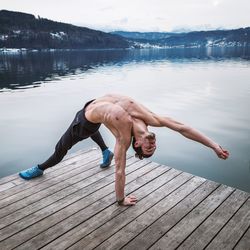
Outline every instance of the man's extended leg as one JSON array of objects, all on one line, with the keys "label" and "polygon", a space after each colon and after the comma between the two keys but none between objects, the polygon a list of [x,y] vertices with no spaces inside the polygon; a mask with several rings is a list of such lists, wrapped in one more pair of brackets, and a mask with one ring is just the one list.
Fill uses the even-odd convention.
[{"label": "man's extended leg", "polygon": [[53,166],[59,163],[64,157],[67,153],[69,149],[78,142],[82,140],[82,138],[72,134],[72,130],[69,128],[61,138],[56,145],[55,150],[55,151],[50,157],[50,158],[43,163],[38,165],[39,169],[44,170]]},{"label": "man's extended leg", "polygon": [[56,145],[55,150],[55,152],[50,156],[48,160],[47,160],[43,163],[21,172],[19,174],[21,177],[28,180],[42,175],[44,170],[53,166],[60,162],[67,153],[67,152],[73,145],[82,140],[85,139],[80,137],[76,134],[73,132],[74,120],[71,125],[60,139]]},{"label": "man's extended leg", "polygon": [[92,135],[91,138],[92,140],[96,142],[101,149],[102,151],[103,157],[103,161],[100,165],[101,168],[104,168],[109,166],[110,165],[114,155],[113,154],[108,148],[105,143],[99,131],[98,131]]}]

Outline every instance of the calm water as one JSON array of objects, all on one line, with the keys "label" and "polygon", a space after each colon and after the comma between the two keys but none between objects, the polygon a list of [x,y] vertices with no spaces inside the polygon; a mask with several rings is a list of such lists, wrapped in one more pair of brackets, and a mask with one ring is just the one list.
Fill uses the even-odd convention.
[{"label": "calm water", "polygon": [[[167,115],[190,125],[200,130],[229,150],[231,154],[227,161],[220,160],[211,150],[197,143],[193,142],[166,128],[151,128],[157,135],[158,149],[152,160],[197,175],[244,190],[250,191],[250,81],[250,53],[249,48],[213,49],[138,50],[90,51],[38,52],[18,54],[0,54],[0,165],[0,177],[5,176],[26,168],[43,161],[52,153],[54,145],[73,119],[75,113],[90,99],[109,93],[120,93],[131,96],[141,102],[155,112],[160,114]],[[101,130],[108,145],[113,149],[115,141],[110,132],[102,125]],[[70,152],[95,146],[91,140],[86,140],[73,147]]]}]

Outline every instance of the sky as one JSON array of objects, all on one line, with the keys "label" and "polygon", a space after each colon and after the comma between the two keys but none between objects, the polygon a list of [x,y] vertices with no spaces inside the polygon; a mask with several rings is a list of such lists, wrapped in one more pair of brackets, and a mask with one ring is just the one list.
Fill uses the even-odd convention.
[{"label": "sky", "polygon": [[250,0],[69,0],[11,0],[0,0],[0,9],[3,9],[28,13],[38,16],[56,21],[63,22],[109,32],[117,30],[146,32],[151,31],[165,32],[174,31],[224,29],[229,29],[250,26]]}]

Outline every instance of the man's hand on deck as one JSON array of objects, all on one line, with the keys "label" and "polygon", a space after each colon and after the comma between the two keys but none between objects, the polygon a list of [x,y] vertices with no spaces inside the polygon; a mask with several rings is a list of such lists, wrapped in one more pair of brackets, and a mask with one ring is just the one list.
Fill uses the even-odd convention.
[{"label": "man's hand on deck", "polygon": [[122,205],[127,206],[131,206],[136,204],[137,200],[137,198],[135,196],[131,195],[130,195],[126,197],[125,198]]}]

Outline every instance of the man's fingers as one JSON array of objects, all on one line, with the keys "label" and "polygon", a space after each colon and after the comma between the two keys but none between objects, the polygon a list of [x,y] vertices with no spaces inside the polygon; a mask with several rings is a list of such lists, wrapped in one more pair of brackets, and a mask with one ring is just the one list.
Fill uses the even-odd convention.
[{"label": "man's fingers", "polygon": [[128,198],[133,199],[138,199],[133,195],[129,195]]},{"label": "man's fingers", "polygon": [[224,154],[224,153],[220,155],[220,158],[225,159],[229,158],[228,157],[228,154]]},{"label": "man's fingers", "polygon": [[130,199],[130,202],[137,202],[137,199]]},{"label": "man's fingers", "polygon": [[123,205],[128,206],[135,205],[137,202],[137,198],[136,197],[132,195],[128,195],[125,199],[123,203]]},{"label": "man's fingers", "polygon": [[229,152],[228,151],[224,149],[219,145],[220,152],[217,153],[219,157],[219,158],[223,159],[227,159],[229,156]]},{"label": "man's fingers", "polygon": [[135,205],[137,201],[130,201],[131,206],[132,205]]},{"label": "man's fingers", "polygon": [[137,202],[137,198],[135,196],[131,195],[129,197],[128,195],[129,201],[131,204],[135,204]]},{"label": "man's fingers", "polygon": [[229,155],[229,152],[227,150],[223,150],[223,153],[227,155]]}]

